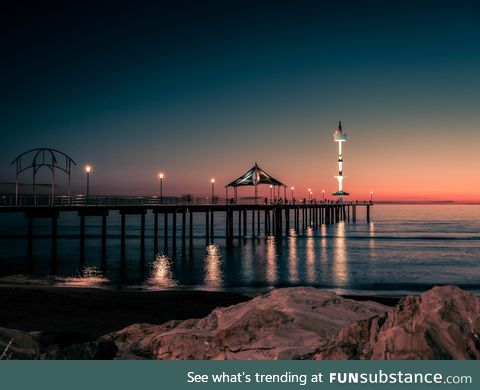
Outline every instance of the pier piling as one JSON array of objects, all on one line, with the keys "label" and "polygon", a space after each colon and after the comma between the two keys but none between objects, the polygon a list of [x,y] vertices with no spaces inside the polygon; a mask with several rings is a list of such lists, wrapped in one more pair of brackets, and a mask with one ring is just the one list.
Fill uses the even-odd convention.
[{"label": "pier piling", "polygon": [[[118,211],[121,218],[120,248],[121,268],[124,272],[126,252],[126,215],[140,215],[140,258],[145,259],[146,237],[146,213],[151,210],[153,214],[153,250],[156,255],[159,249],[159,213],[164,215],[164,242],[163,247],[164,253],[168,253],[170,243],[176,252],[177,228],[177,213],[181,213],[181,232],[182,248],[186,249],[187,221],[187,212],[189,216],[189,245],[193,249],[194,230],[193,225],[194,221],[193,212],[205,212],[205,239],[207,245],[213,243],[215,230],[215,214],[225,212],[226,223],[225,232],[228,244],[231,244],[234,237],[246,237],[248,233],[248,213],[251,212],[251,237],[274,235],[278,237],[289,235],[292,228],[297,231],[304,230],[310,227],[316,229],[324,224],[332,224],[338,222],[357,222],[357,209],[365,208],[365,217],[368,224],[371,220],[371,202],[343,203],[313,202],[308,203],[274,204],[245,204],[177,205],[116,205],[76,206],[71,204],[63,206],[0,206],[0,212],[23,212],[27,219],[27,255],[27,272],[32,272],[34,267],[34,218],[49,218],[51,222],[51,253],[52,271],[57,269],[58,236],[58,220],[60,212],[77,211],[80,219],[79,236],[79,244],[80,266],[85,266],[86,259],[86,218],[94,216],[101,217],[101,251],[102,269],[106,271],[107,255],[107,217],[110,211]],[[172,238],[169,244],[169,213],[172,213]]]}]

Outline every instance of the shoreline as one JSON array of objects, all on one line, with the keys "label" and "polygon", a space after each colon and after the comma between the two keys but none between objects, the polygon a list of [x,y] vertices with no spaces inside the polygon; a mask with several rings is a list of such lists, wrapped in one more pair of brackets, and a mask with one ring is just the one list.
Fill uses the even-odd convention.
[{"label": "shoreline", "polygon": [[[171,320],[182,320],[204,317],[217,307],[225,307],[252,300],[251,296],[235,293],[214,291],[173,289],[157,291],[135,290],[118,290],[94,287],[73,287],[27,284],[0,284],[0,327],[32,332],[41,332],[42,344],[47,345],[59,344],[63,347],[93,340],[110,332],[117,331],[135,323],[161,324]],[[373,301],[388,306],[394,306],[402,297],[378,297],[350,295],[346,294],[342,297],[359,301]]]},{"label": "shoreline", "polygon": [[172,320],[183,320],[206,316],[217,306],[228,306],[247,301],[249,297],[236,294],[199,291],[133,291],[78,287],[59,287],[32,285],[0,285],[0,327],[32,332],[42,331],[42,345],[59,344],[63,346],[93,340],[103,335],[123,328],[134,323],[148,323],[159,324]]}]

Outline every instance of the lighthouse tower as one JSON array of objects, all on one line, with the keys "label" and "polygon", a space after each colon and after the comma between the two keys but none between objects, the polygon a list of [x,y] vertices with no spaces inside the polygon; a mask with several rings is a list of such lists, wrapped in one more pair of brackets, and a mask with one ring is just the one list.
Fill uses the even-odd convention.
[{"label": "lighthouse tower", "polygon": [[338,142],[338,175],[334,177],[338,180],[338,190],[331,195],[339,197],[339,202],[342,202],[343,196],[347,196],[350,194],[343,190],[343,160],[342,147],[342,143],[346,142],[347,134],[342,131],[342,126],[340,121],[337,130],[333,133],[334,142]]}]

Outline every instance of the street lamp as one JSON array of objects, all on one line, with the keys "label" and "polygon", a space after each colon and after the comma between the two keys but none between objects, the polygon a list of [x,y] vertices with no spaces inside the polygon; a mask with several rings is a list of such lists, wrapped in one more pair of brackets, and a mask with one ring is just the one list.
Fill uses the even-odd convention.
[{"label": "street lamp", "polygon": [[211,201],[213,204],[214,194],[214,188],[215,180],[213,177],[211,180]]},{"label": "street lamp", "polygon": [[272,203],[272,199],[273,185],[270,185],[269,189],[270,187],[270,203]]},{"label": "street lamp", "polygon": [[309,201],[311,201],[311,188],[308,188]]},{"label": "street lamp", "polygon": [[159,173],[160,185],[160,202],[163,203],[163,181],[164,175],[163,173]]},{"label": "street lamp", "polygon": [[90,191],[89,190],[90,184],[89,186],[90,176],[91,169],[92,169],[90,165],[88,165],[85,167],[86,175],[86,198],[88,199]]},{"label": "street lamp", "polygon": [[291,203],[293,203],[294,197],[294,188],[293,186],[290,188],[291,192]]},{"label": "street lamp", "polygon": [[325,202],[325,190],[322,190],[322,201]]},{"label": "street lamp", "polygon": [[370,203],[374,202],[373,201],[373,191],[371,191],[370,194]]}]

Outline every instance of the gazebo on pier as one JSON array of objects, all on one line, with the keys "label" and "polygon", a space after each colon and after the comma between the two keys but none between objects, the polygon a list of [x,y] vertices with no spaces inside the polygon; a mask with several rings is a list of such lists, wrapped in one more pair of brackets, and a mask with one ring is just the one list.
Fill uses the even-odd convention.
[{"label": "gazebo on pier", "polygon": [[255,162],[254,166],[241,176],[235,180],[230,183],[225,187],[226,191],[226,198],[228,201],[228,188],[233,186],[234,190],[234,199],[236,204],[238,199],[237,189],[238,187],[247,186],[254,186],[255,190],[255,203],[257,203],[258,196],[258,192],[257,185],[263,184],[270,185],[273,190],[273,194],[275,198],[275,189],[277,193],[276,199],[280,199],[280,188],[283,187],[284,191],[284,198],[286,198],[286,185],[274,178],[263,170],[258,166],[257,162]]}]

